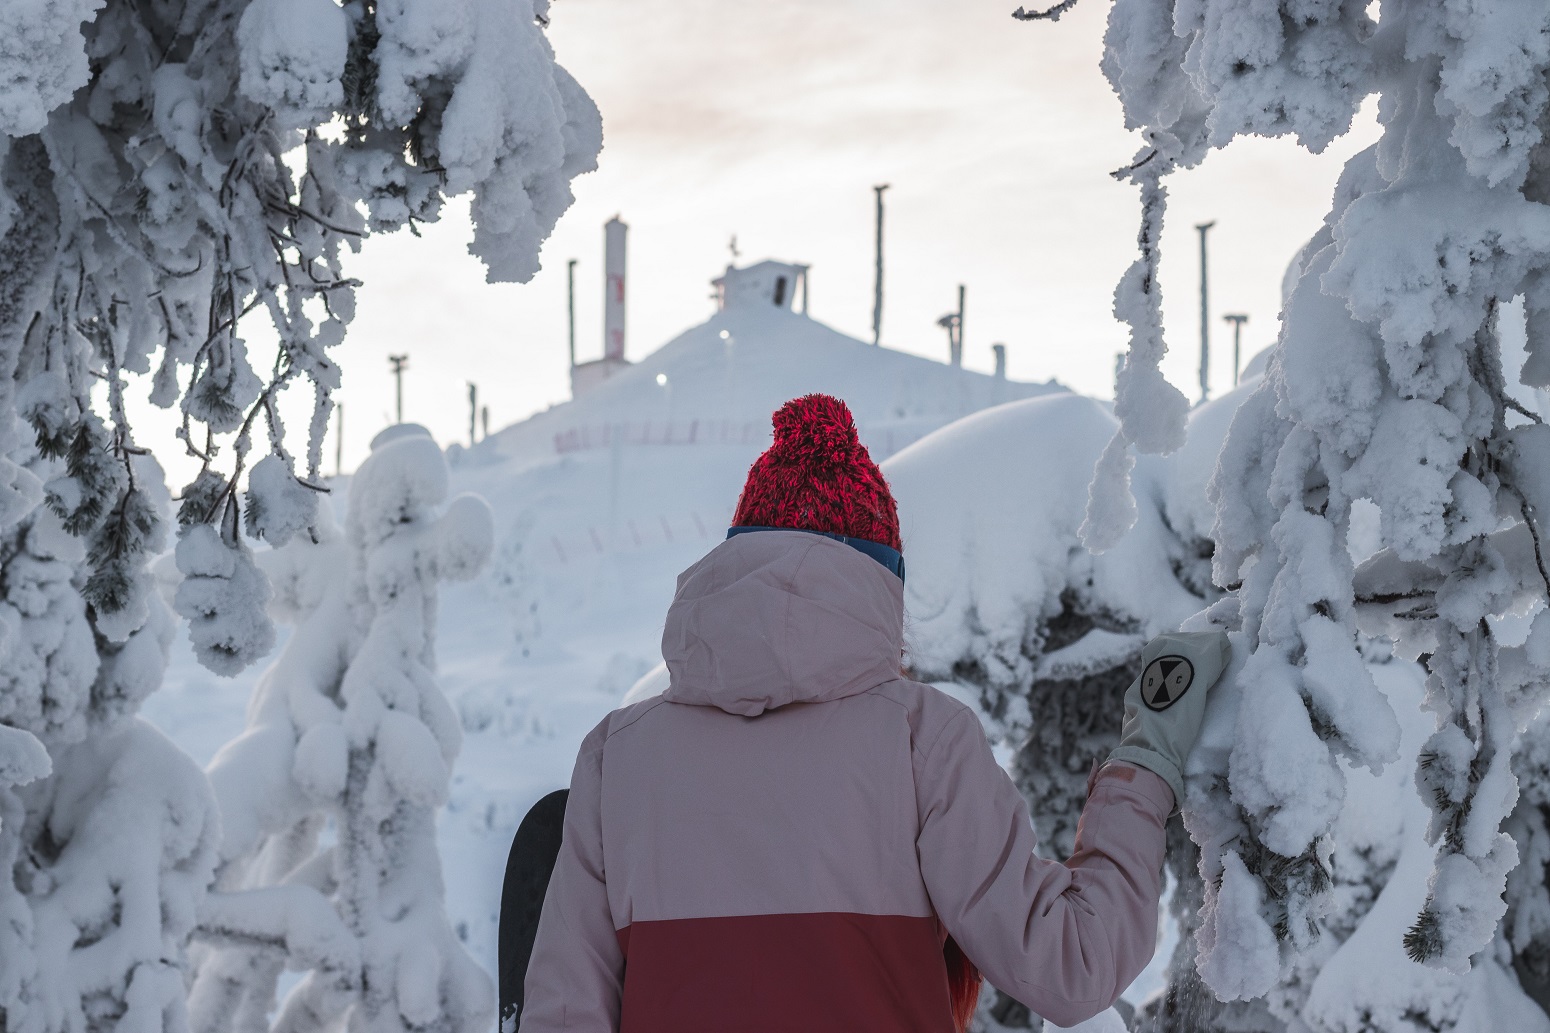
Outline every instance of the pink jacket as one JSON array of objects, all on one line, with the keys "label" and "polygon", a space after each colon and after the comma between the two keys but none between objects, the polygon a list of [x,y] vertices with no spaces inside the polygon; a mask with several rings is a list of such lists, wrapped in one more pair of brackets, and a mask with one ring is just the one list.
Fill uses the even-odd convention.
[{"label": "pink jacket", "polygon": [[1058,1025],[1072,1025],[1110,1006],[1154,951],[1166,820],[1174,801],[1165,781],[1145,769],[1110,763],[1095,775],[1072,857],[1064,864],[1038,857],[1026,802],[994,759],[974,711],[935,689],[901,678],[902,583],[878,562],[834,540],[801,532],[767,531],[730,538],[681,575],[662,639],[672,684],[662,695],[613,712],[584,739],[574,771],[561,851],[548,892],[526,981],[521,1033],[760,1033],[951,1032],[942,944],[949,933],[991,983]]}]

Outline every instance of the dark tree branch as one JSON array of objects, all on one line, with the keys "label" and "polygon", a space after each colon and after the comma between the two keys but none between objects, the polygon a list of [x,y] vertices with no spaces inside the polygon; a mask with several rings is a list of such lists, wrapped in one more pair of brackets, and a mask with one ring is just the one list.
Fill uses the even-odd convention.
[{"label": "dark tree branch", "polygon": [[1029,11],[1021,6],[1011,14],[1013,18],[1020,21],[1030,21],[1047,20],[1055,23],[1065,14],[1071,11],[1076,5],[1079,0],[1062,0],[1062,2],[1042,11]]},{"label": "dark tree branch", "polygon": [[314,213],[299,205],[286,200],[280,201],[268,199],[260,199],[267,213],[284,216],[292,220],[299,218],[307,219],[332,232],[355,238],[365,238],[363,232],[338,225]]},{"label": "dark tree branch", "polygon": [[1121,168],[1110,173],[1111,177],[1121,181],[1149,163],[1159,155],[1160,151],[1155,148],[1144,157],[1130,165]]},{"label": "dark tree branch", "polygon": [[1528,409],[1514,399],[1509,396],[1503,395],[1501,400],[1505,408],[1516,412],[1526,417],[1536,424],[1542,424],[1544,421],[1540,415]]},{"label": "dark tree branch", "polygon": [[1547,568],[1546,556],[1537,522],[1538,514],[1536,508],[1529,500],[1524,492],[1514,483],[1508,483],[1504,486],[1517,499],[1527,528],[1532,539],[1535,559],[1539,573],[1546,586],[1547,594],[1550,594],[1550,568]]}]

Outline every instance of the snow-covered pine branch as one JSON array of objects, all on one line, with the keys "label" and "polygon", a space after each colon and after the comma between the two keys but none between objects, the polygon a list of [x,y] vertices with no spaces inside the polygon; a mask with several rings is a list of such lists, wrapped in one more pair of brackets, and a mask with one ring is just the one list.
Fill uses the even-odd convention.
[{"label": "snow-covered pine branch", "polygon": [[1187,812],[1206,882],[1199,970],[1223,999],[1264,996],[1315,948],[1330,887],[1328,838],[1347,799],[1345,763],[1378,771],[1398,756],[1399,724],[1357,653],[1354,571],[1347,549],[1353,503],[1366,498],[1381,512],[1381,542],[1398,559],[1429,569],[1428,602],[1387,628],[1409,654],[1426,653],[1437,731],[1421,754],[1418,782],[1432,808],[1438,853],[1429,901],[1407,939],[1413,956],[1460,972],[1492,940],[1504,910],[1503,888],[1519,852],[1500,830],[1518,795],[1511,762],[1515,738],[1550,674],[1496,645],[1489,620],[1512,609],[1522,580],[1492,539],[1501,524],[1523,524],[1542,544],[1539,490],[1550,459],[1537,414],[1509,398],[1496,323],[1502,305],[1525,294],[1530,339],[1523,383],[1545,382],[1545,279],[1550,266],[1550,114],[1550,8],[1534,3],[1464,4],[1443,0],[1383,0],[1374,21],[1365,2],[1237,4],[1221,0],[1120,0],[1112,10],[1104,67],[1134,128],[1180,168],[1242,134],[1292,135],[1314,152],[1345,131],[1366,96],[1379,92],[1383,139],[1348,163],[1324,228],[1303,252],[1269,373],[1236,418],[1213,483],[1216,581],[1237,593],[1243,643],[1253,652],[1219,703],[1236,712],[1233,747],[1205,758],[1192,780]]},{"label": "snow-covered pine branch", "polygon": [[[445,196],[471,193],[475,226],[471,247],[495,279],[526,280],[536,271],[538,246],[571,201],[569,180],[594,166],[601,136],[596,109],[554,60],[528,2],[423,0],[385,5],[359,0],[197,0],[153,7],[115,0],[22,6],[8,10],[4,78],[0,125],[7,131],[0,225],[16,268],[0,330],[28,352],[13,378],[29,388],[24,411],[45,453],[66,458],[66,476],[50,503],[65,508],[72,533],[94,537],[87,597],[100,614],[135,606],[129,564],[154,523],[125,458],[135,451],[121,398],[128,372],[154,376],[153,403],[181,409],[183,445],[224,480],[224,491],[200,485],[201,506],[181,522],[217,526],[238,580],[251,580],[251,566],[235,535],[240,484],[258,437],[279,466],[248,484],[251,529],[263,535],[275,529],[251,513],[281,508],[302,525],[314,501],[293,482],[318,485],[322,438],[339,372],[329,354],[353,316],[355,281],[344,272],[343,254],[365,235],[437,219]],[[276,404],[280,393],[301,380],[311,385],[315,409],[300,462],[289,451]],[[279,354],[255,368],[240,321],[261,309],[279,336]],[[265,635],[201,650],[221,670],[253,662]],[[92,411],[89,394],[96,376],[109,384],[106,418]],[[193,619],[210,620],[209,598],[179,607]],[[232,592],[222,602],[252,604],[251,593]],[[47,387],[28,383],[48,370]]]}]

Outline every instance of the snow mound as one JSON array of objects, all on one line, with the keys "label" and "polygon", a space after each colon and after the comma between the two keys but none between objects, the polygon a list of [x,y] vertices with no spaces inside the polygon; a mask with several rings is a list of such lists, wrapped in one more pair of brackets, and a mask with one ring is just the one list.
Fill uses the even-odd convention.
[{"label": "snow mound", "polygon": [[[1151,631],[1176,627],[1202,606],[1202,598],[1182,588],[1168,561],[1179,546],[1163,507],[1175,480],[1203,482],[1201,459],[1211,455],[1209,441],[1165,459],[1146,457],[1136,471],[1136,490],[1142,502],[1136,525],[1110,551],[1094,556],[1078,540],[1094,466],[1118,425],[1107,404],[1081,396],[1063,395],[1008,404],[970,416],[906,449],[883,466],[899,505],[909,572],[906,599],[912,653],[928,670],[946,672],[957,660],[986,655],[1015,657],[1038,623],[1059,613],[1061,592],[1079,584],[1098,606],[1139,617]],[[1194,419],[1204,439],[1224,428],[1218,405],[1201,408]],[[1194,527],[1201,502],[1176,502]]]}]

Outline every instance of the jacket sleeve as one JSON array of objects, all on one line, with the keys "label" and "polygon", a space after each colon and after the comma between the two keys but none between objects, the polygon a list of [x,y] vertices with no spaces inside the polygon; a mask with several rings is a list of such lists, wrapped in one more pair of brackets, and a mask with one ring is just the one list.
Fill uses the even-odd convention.
[{"label": "jacket sleeve", "polygon": [[990,983],[1057,1025],[1072,1026],[1103,1011],[1118,998],[1154,954],[1165,843],[1164,823],[1173,806],[1172,792],[1160,777],[1142,768],[1112,761],[1093,776],[1071,858],[1063,864],[1034,856],[1035,836],[1026,802],[994,758],[975,714],[964,709],[949,721],[935,740],[915,756],[917,802],[921,822],[917,845],[921,871],[938,918]]},{"label": "jacket sleeve", "polygon": [[613,923],[606,890],[601,821],[602,757],[607,722],[594,729],[582,744],[574,770],[565,815],[561,847],[544,900],[536,938],[524,985],[524,1004],[519,1027],[521,1033],[549,1033],[563,1030],[590,1033],[618,1033],[620,1019],[624,960]]}]

